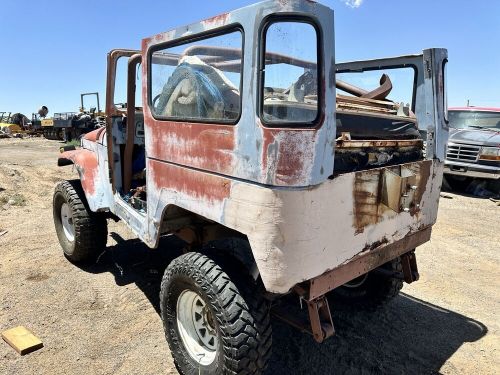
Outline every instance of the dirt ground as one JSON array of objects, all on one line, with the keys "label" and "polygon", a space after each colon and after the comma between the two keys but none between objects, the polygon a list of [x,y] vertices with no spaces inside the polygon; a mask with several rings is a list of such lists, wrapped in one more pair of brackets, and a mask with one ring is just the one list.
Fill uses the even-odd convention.
[{"label": "dirt ground", "polygon": [[[57,181],[75,176],[70,167],[57,168],[56,159],[60,143],[41,139],[0,139],[0,331],[20,325],[26,326],[44,341],[44,348],[22,358],[5,343],[0,340],[0,374],[177,374],[163,334],[158,305],[159,280],[171,254],[178,250],[179,244],[173,237],[162,238],[160,250],[149,251],[120,223],[110,223],[108,250],[95,265],[81,269],[65,260],[57,240],[52,221],[52,190]],[[322,345],[276,320],[273,324],[274,354],[267,374],[500,374],[500,247],[500,207],[488,200],[447,193],[448,198],[441,198],[439,217],[430,242],[416,250],[421,278],[419,282],[405,286],[402,295],[377,312],[366,312],[340,302],[332,307],[337,335]]]}]

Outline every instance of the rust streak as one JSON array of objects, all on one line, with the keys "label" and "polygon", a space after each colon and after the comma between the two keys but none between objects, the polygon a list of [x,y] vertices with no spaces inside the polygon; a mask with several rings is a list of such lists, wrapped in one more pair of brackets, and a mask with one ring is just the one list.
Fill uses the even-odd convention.
[{"label": "rust streak", "polygon": [[226,24],[230,16],[230,14],[228,13],[224,13],[217,16],[209,18],[201,22],[204,26],[211,27],[222,25]]}]

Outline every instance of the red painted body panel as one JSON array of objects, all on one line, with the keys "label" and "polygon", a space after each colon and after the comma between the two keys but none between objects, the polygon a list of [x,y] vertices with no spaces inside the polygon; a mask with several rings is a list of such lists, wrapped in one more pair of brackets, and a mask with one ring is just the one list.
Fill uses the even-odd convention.
[{"label": "red painted body panel", "polygon": [[95,130],[84,135],[84,139],[94,142],[96,142],[102,140],[102,137],[105,132],[105,128],[103,127],[100,128]]},{"label": "red painted body panel", "polygon": [[163,188],[189,197],[193,200],[198,200],[206,204],[220,203],[230,195],[231,180],[222,176],[206,173],[201,173],[198,171],[163,162],[149,159],[148,161],[150,169],[153,188],[160,190]]},{"label": "red painted body panel", "polygon": [[[305,163],[312,163],[314,156],[316,133],[316,129],[309,129],[287,130],[267,128],[263,128],[263,135],[264,143],[260,157],[262,161],[262,172],[265,173],[271,170],[274,175],[274,183],[277,185],[286,185],[284,186],[299,184],[305,177],[305,173],[310,172]],[[272,145],[280,145],[272,152]],[[269,165],[276,162],[275,168]]]},{"label": "red painted body panel", "polygon": [[148,111],[145,123],[148,127],[151,135],[147,144],[148,157],[167,161],[213,172],[230,175],[233,167],[234,147],[234,127],[226,125],[195,124],[182,122],[159,121],[154,119]]},{"label": "red painted body panel", "polygon": [[76,166],[79,172],[82,186],[86,194],[90,195],[94,195],[96,190],[96,180],[98,176],[98,162],[96,153],[85,149],[80,149],[76,150],[63,152],[59,157],[63,159],[68,159],[72,161]]}]

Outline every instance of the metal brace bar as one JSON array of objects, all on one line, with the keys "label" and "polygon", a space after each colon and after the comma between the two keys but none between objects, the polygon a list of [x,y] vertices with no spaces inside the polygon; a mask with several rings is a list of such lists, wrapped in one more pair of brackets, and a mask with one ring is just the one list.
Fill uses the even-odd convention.
[{"label": "metal brace bar", "polygon": [[302,332],[312,335],[319,344],[336,333],[335,332],[328,302],[325,296],[322,296],[314,300],[309,301],[300,297],[301,305],[303,300],[307,304],[309,316],[309,321],[302,319],[297,315],[293,315],[290,310],[279,306],[274,306],[272,312],[274,316],[296,328]]},{"label": "metal brace bar", "polygon": [[419,275],[417,266],[416,257],[414,251],[406,253],[401,256],[401,261],[403,270],[404,280],[407,283],[411,283],[419,279]]},{"label": "metal brace bar", "polygon": [[307,301],[312,333],[315,340],[319,343],[323,342],[326,339],[334,335],[335,332],[331,315],[329,307],[328,302],[325,296],[323,296],[311,301]]}]

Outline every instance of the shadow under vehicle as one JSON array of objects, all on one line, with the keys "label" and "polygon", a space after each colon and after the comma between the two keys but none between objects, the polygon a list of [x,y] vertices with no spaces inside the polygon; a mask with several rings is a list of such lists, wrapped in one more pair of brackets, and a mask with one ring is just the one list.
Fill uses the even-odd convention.
[{"label": "shadow under vehicle", "polygon": [[[277,348],[264,374],[288,374],[292,375],[311,374],[437,374],[443,366],[464,343],[479,341],[489,331],[484,324],[461,314],[402,293],[389,303],[376,310],[363,309],[347,300],[338,297],[333,300],[335,308],[332,312],[338,333],[335,339],[319,344],[297,330],[290,330],[288,325],[276,318],[272,319],[273,333],[273,345]],[[159,295],[163,270],[178,256],[182,254],[185,243],[174,236],[161,236],[158,251],[152,251],[139,239],[124,240],[119,234],[112,232],[111,236],[117,245],[109,246],[98,262],[91,265],[80,266],[84,271],[95,274],[112,273],[118,288],[132,284],[136,285],[156,311],[160,315]],[[139,303],[142,309],[144,301],[127,300],[128,304]],[[300,311],[300,306],[295,304],[291,308]],[[304,314],[306,310],[305,303],[299,314]]]}]

